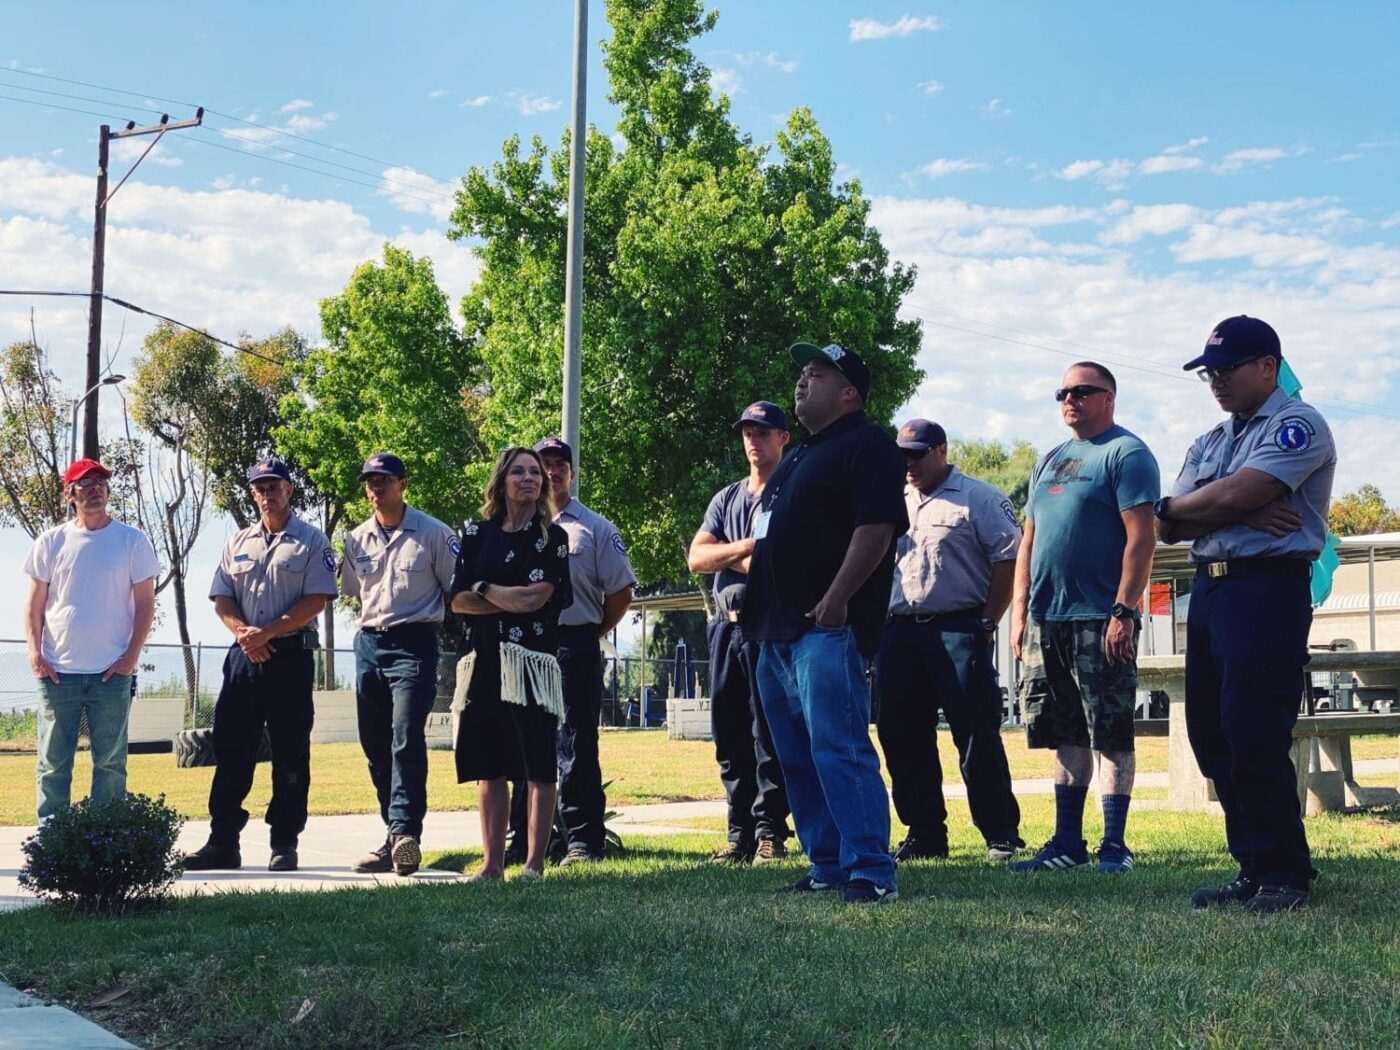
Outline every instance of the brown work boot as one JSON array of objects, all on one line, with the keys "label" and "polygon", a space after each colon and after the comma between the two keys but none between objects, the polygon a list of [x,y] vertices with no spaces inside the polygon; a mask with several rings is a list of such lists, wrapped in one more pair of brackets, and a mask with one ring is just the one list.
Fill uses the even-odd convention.
[{"label": "brown work boot", "polygon": [[358,873],[390,873],[393,869],[393,863],[391,859],[391,845],[387,840],[356,862],[353,866],[352,870]]},{"label": "brown work boot", "polygon": [[393,870],[396,875],[403,876],[413,875],[419,868],[421,863],[421,850],[417,837],[409,835],[392,835],[391,856]]},{"label": "brown work boot", "polygon": [[783,860],[788,857],[788,851],[784,842],[780,839],[768,838],[759,838],[752,862],[757,865]]}]

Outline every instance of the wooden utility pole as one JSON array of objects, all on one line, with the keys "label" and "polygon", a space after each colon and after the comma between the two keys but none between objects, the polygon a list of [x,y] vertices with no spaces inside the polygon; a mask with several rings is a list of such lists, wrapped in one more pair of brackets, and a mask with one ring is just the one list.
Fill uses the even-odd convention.
[{"label": "wooden utility pole", "polygon": [[[204,110],[199,106],[193,119],[170,123],[168,115],[163,114],[158,124],[139,128],[129,121],[124,129],[114,132],[105,124],[100,126],[97,182],[95,205],[85,389],[89,390],[84,407],[82,453],[84,457],[97,458],[99,454],[98,435],[98,400],[101,376],[101,338],[104,285],[106,209],[111,199],[167,131],[200,126]],[[109,148],[111,140],[154,134],[155,138],[109,194],[107,187],[108,183]]]}]

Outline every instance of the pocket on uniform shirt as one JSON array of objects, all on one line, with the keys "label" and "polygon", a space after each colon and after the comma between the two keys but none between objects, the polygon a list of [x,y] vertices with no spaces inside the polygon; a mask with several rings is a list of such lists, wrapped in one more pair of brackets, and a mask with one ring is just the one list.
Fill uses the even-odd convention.
[{"label": "pocket on uniform shirt", "polygon": [[280,554],[273,559],[270,568],[279,574],[293,575],[297,576],[304,575],[310,558],[310,550],[303,550],[298,552],[285,555]]},{"label": "pocket on uniform shirt", "polygon": [[410,573],[427,571],[429,564],[429,559],[426,551],[420,548],[412,551],[403,551],[395,556],[394,567],[397,572]]}]

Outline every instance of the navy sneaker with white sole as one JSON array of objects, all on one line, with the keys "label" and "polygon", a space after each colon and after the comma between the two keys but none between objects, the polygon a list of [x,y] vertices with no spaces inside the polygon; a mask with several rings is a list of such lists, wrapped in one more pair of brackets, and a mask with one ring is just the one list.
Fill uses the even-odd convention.
[{"label": "navy sneaker with white sole", "polygon": [[1135,863],[1135,858],[1132,852],[1125,844],[1112,842],[1105,840],[1100,843],[1096,852],[1097,860],[1097,872],[1104,874],[1125,874],[1133,870]]},{"label": "navy sneaker with white sole", "polygon": [[898,891],[893,887],[880,886],[868,879],[861,878],[848,881],[842,891],[843,901],[847,904],[877,904],[892,903],[898,899]]},{"label": "navy sneaker with white sole", "polygon": [[1052,838],[1033,856],[1025,860],[1013,862],[1007,866],[1009,871],[1020,873],[1051,871],[1067,871],[1086,866],[1091,862],[1085,843],[1082,839],[1075,848],[1066,847]]}]

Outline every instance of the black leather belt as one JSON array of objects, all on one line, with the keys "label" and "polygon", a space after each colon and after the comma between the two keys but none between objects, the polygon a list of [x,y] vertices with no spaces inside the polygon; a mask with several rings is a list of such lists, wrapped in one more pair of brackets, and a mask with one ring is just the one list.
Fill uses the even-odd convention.
[{"label": "black leather belt", "polygon": [[1262,576],[1268,575],[1310,577],[1311,563],[1298,557],[1267,557],[1238,558],[1197,563],[1197,574],[1212,578]]},{"label": "black leather belt", "polygon": [[381,636],[396,633],[418,633],[428,631],[436,632],[440,626],[439,622],[415,621],[380,627],[361,627],[360,630],[365,633],[376,636]]},{"label": "black leather belt", "polygon": [[933,623],[941,621],[959,621],[979,616],[979,610],[975,608],[970,608],[961,610],[941,613],[909,613],[891,614],[890,621],[922,624]]}]

